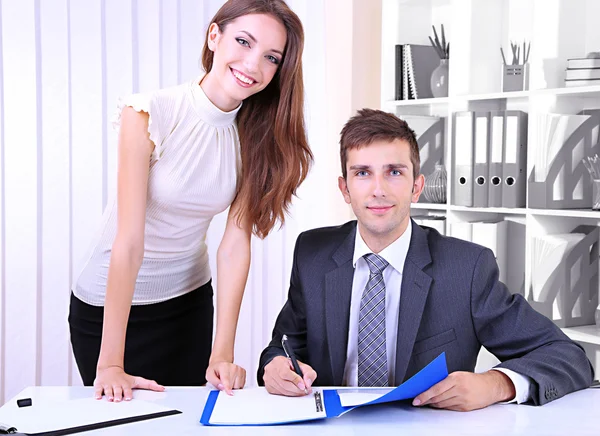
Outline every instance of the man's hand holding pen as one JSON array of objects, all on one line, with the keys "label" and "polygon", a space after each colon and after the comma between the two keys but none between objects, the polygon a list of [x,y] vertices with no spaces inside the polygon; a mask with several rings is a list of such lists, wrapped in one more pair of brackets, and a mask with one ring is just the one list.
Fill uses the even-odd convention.
[{"label": "man's hand holding pen", "polygon": [[317,377],[316,373],[310,366],[298,361],[297,362],[303,374],[303,378],[294,371],[294,367],[290,359],[283,356],[277,356],[266,365],[263,378],[267,391],[272,394],[288,396],[303,396],[312,392],[312,384]]},{"label": "man's hand holding pen", "polygon": [[300,396],[309,394],[312,391],[311,386],[317,376],[316,372],[309,366],[300,362],[297,360],[293,349],[288,340],[288,336],[284,334],[281,341],[282,347],[287,357],[280,356],[276,357],[266,365],[263,379],[268,392],[274,394],[289,396]]}]

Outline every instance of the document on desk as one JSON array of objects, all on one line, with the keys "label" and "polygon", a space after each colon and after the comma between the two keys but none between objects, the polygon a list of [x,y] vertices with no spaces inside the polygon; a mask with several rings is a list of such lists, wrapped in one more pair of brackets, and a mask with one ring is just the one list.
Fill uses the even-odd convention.
[{"label": "document on desk", "polygon": [[253,388],[234,391],[234,395],[230,396],[218,390],[211,391],[206,402],[200,421],[203,425],[221,426],[226,425],[274,425],[338,417],[358,407],[414,398],[448,376],[445,353],[443,352],[428,365],[400,386],[392,388],[323,389],[314,387],[311,394],[300,397],[288,397],[269,394],[265,388]]},{"label": "document on desk", "polygon": [[105,399],[99,400],[92,397],[48,404],[33,405],[28,407],[13,409],[6,408],[0,411],[0,422],[15,428],[20,433],[31,435],[41,434],[50,436],[54,434],[70,434],[144,420],[177,414],[182,412],[142,400],[124,401],[118,403],[110,402]]}]

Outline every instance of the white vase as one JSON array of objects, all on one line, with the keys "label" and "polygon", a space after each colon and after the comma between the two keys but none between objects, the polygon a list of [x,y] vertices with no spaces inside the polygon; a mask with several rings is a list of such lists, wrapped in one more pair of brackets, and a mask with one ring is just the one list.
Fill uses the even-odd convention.
[{"label": "white vase", "polygon": [[433,70],[430,81],[431,90],[434,97],[448,97],[448,87],[449,65],[449,59],[440,59],[440,64]]}]

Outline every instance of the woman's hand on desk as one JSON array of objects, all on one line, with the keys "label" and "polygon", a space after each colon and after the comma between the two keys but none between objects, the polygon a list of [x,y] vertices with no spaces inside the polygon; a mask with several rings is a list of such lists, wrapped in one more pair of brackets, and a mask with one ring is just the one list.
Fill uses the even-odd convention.
[{"label": "woman's hand on desk", "polygon": [[245,369],[233,363],[222,360],[210,361],[206,374],[207,381],[220,390],[224,390],[229,395],[233,395],[232,389],[241,389],[244,387],[246,379],[246,373]]},{"label": "woman's hand on desk", "polygon": [[303,363],[298,361],[303,377],[294,372],[293,366],[289,358],[278,356],[274,358],[265,366],[263,379],[268,392],[272,394],[288,396],[301,396],[312,393],[311,385],[317,379],[317,374],[312,367]]},{"label": "woman's hand on desk", "polygon": [[101,399],[103,394],[111,401],[120,402],[123,398],[126,402],[133,398],[132,389],[143,389],[157,391],[165,391],[164,386],[160,385],[155,381],[146,379],[142,377],[132,376],[124,372],[123,368],[116,366],[112,366],[105,368],[99,368],[94,382],[95,396],[97,399]]}]

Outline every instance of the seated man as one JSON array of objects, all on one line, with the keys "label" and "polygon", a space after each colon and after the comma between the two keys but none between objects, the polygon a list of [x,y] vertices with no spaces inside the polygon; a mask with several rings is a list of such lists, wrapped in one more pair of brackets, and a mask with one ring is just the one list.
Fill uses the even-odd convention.
[{"label": "seated man", "polygon": [[[395,386],[414,375],[442,352],[446,353],[449,376],[414,399],[413,404],[463,411],[477,409],[502,401],[532,402],[541,405],[574,391],[591,386],[593,369],[582,348],[564,335],[556,325],[530,307],[521,295],[512,295],[498,279],[498,266],[491,250],[472,243],[441,235],[433,229],[416,225],[410,218],[410,203],[418,201],[425,179],[420,173],[419,150],[414,133],[405,122],[391,114],[376,110],[363,109],[346,124],[341,133],[341,160],[343,177],[339,177],[339,187],[346,202],[351,205],[357,219],[338,227],[316,229],[302,233],[296,243],[288,300],[277,318],[271,342],[261,355],[257,379],[271,393],[285,395],[304,395],[316,380],[322,386]],[[482,344],[503,363],[484,373],[472,373]],[[294,373],[280,344],[285,333],[297,355],[305,379]]]}]

